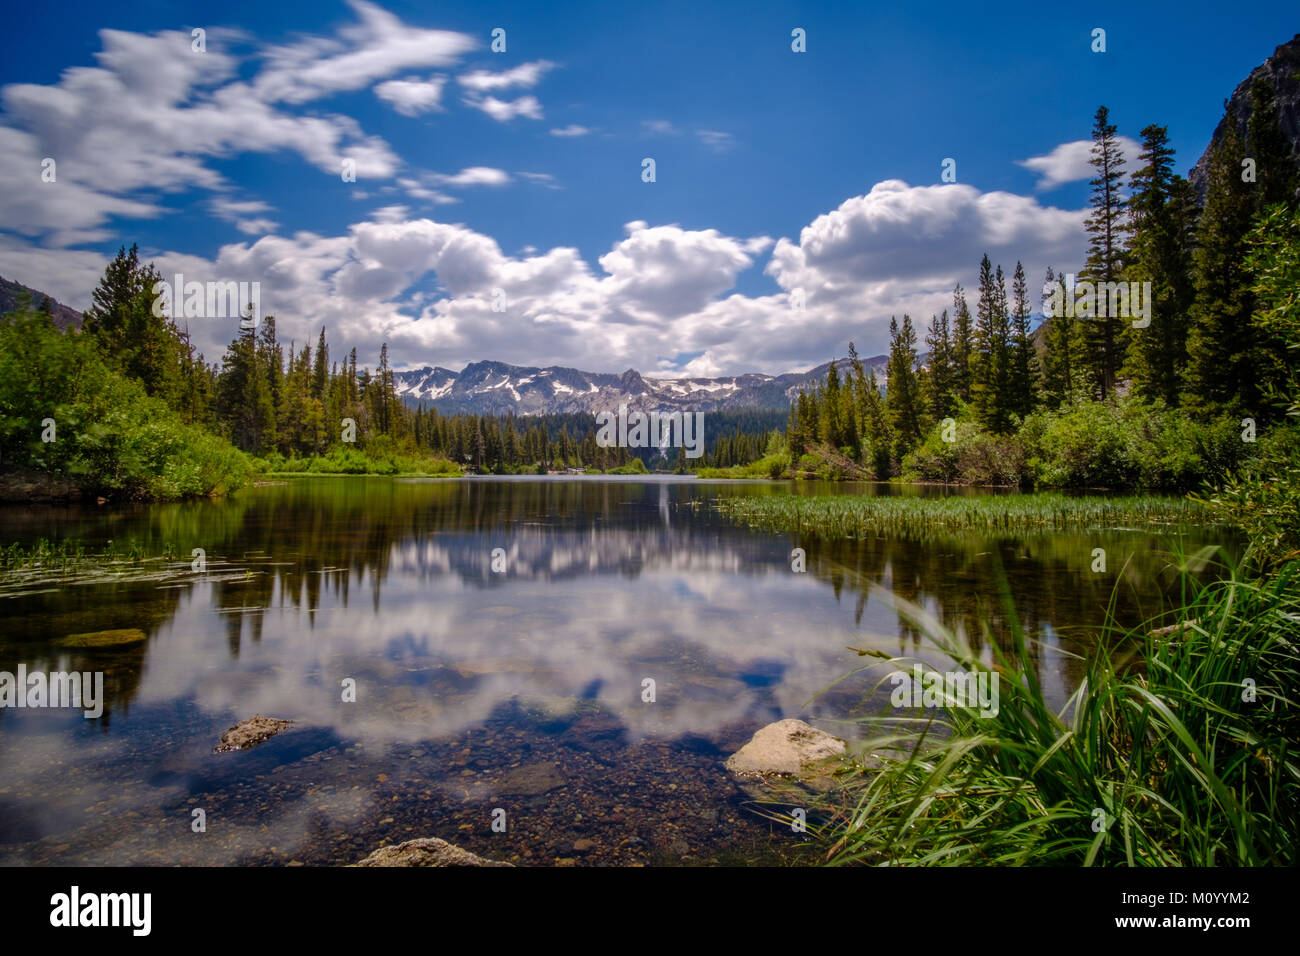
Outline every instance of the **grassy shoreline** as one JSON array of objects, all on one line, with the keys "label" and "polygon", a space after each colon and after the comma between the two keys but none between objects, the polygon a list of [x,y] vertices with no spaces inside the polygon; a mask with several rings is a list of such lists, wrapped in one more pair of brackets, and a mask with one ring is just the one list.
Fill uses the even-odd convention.
[{"label": "grassy shoreline", "polygon": [[857,538],[885,533],[977,530],[990,531],[1033,529],[1055,530],[1129,526],[1145,528],[1215,525],[1225,523],[1212,509],[1192,500],[1151,496],[1096,497],[1042,492],[1022,495],[919,497],[798,496],[793,494],[716,500],[712,505],[725,515],[757,529],[832,537]]},{"label": "grassy shoreline", "polygon": [[[905,710],[863,718],[871,737],[842,771],[840,787],[813,807],[826,823],[808,829],[833,865],[861,863],[877,865],[1238,866],[1295,865],[1300,851],[1300,716],[1295,695],[1300,685],[1300,562],[1293,562],[1265,582],[1231,572],[1227,578],[1202,587],[1189,577],[1178,630],[1161,634],[1144,626],[1102,641],[1086,661],[1087,677],[1060,713],[1049,707],[1031,665],[1033,641],[1017,627],[1015,649],[988,666],[922,609],[893,598],[934,645],[945,650],[953,670],[988,673],[1001,684],[997,713],[982,716],[979,704],[948,692],[920,718]],[[886,666],[907,671],[913,661],[880,654]],[[773,805],[771,817],[786,819]]]}]

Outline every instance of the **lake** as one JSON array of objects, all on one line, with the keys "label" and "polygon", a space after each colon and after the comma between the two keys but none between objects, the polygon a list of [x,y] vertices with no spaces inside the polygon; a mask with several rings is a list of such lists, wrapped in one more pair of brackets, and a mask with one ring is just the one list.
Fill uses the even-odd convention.
[{"label": "lake", "polygon": [[[478,854],[526,865],[813,863],[819,858],[794,833],[763,818],[721,765],[757,728],[782,717],[799,717],[851,739],[855,716],[879,712],[890,690],[874,686],[884,671],[848,675],[866,662],[850,646],[938,660],[888,597],[906,598],[965,634],[986,658],[1011,644],[1003,581],[1022,625],[1038,639],[1033,659],[1049,696],[1064,704],[1109,602],[1128,624],[1152,618],[1173,595],[1172,551],[1228,542],[1222,529],[1192,530],[1179,538],[1132,530],[887,537],[827,543],[747,529],[709,506],[719,496],[782,494],[952,494],[952,489],[856,484],[702,482],[688,476],[456,479],[302,478],[256,487],[227,500],[130,506],[25,506],[0,509],[0,544],[76,538],[93,550],[133,545],[145,560],[71,584],[12,579],[0,588],[0,670],[103,672],[105,713],[93,720],[72,709],[0,709],[0,864],[343,864],[356,862],[381,844],[434,835]],[[250,751],[213,753],[224,730],[256,713],[295,721],[290,729]],[[138,628],[140,640],[101,647],[77,635]],[[1095,547],[1107,549],[1108,573],[1090,569]],[[806,551],[806,572],[791,570],[795,546]],[[204,568],[191,567],[195,548],[204,549]]]}]

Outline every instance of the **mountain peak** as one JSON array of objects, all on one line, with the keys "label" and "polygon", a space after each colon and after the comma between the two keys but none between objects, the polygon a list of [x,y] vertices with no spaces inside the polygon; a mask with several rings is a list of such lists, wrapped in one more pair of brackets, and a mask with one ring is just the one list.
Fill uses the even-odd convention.
[{"label": "mountain peak", "polygon": [[[776,376],[754,373],[726,377],[648,378],[632,367],[619,374],[590,372],[562,366],[526,367],[495,361],[480,360],[470,363],[458,373],[442,368],[426,367],[395,373],[398,394],[409,403],[429,405],[445,413],[540,415],[545,414],[611,411],[622,405],[641,411],[716,411],[748,407],[785,410],[799,393],[819,385],[825,377],[829,362],[805,372],[794,372]],[[863,361],[883,377],[888,357],[881,355]],[[844,368],[847,360],[837,359],[837,367]]]},{"label": "mountain peak", "polygon": [[1225,114],[1216,127],[1210,143],[1187,177],[1203,201],[1207,193],[1210,158],[1224,137],[1227,123],[1232,120],[1244,137],[1250,115],[1254,107],[1251,88],[1256,79],[1266,79],[1273,88],[1278,114],[1279,128],[1291,145],[1293,161],[1300,165],[1300,33],[1287,42],[1278,46],[1272,55],[1250,73],[1236,88],[1228,100]]}]

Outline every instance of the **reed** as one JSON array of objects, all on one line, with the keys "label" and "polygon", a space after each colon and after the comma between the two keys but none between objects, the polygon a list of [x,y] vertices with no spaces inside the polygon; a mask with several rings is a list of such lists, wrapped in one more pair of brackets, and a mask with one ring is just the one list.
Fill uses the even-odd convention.
[{"label": "reed", "polygon": [[1185,499],[1154,496],[1080,497],[1042,493],[1027,495],[954,495],[939,497],[881,496],[870,497],[847,495],[818,496],[780,495],[723,497],[716,500],[715,508],[734,520],[762,530],[790,532],[828,538],[861,538],[894,533],[921,534],[954,531],[987,531],[1109,529],[1143,529],[1203,526],[1221,523],[1214,513],[1202,504]]},{"label": "reed", "polygon": [[[907,865],[1220,866],[1295,865],[1300,854],[1300,653],[1296,650],[1300,629],[1300,561],[1266,580],[1248,579],[1231,567],[1223,579],[1203,585],[1188,571],[1179,629],[1161,634],[1146,626],[1123,633],[1108,632],[1086,659],[1085,679],[1059,712],[1048,705],[1030,661],[1030,639],[1016,624],[1014,648],[986,666],[933,617],[896,597],[891,599],[961,671],[990,670],[1000,676],[1000,702],[995,716],[981,716],[977,705],[947,696],[920,719],[895,712],[862,718],[868,736],[842,777],[843,786],[813,808],[824,822],[808,828],[831,864]],[[903,671],[912,663],[865,650]]]}]

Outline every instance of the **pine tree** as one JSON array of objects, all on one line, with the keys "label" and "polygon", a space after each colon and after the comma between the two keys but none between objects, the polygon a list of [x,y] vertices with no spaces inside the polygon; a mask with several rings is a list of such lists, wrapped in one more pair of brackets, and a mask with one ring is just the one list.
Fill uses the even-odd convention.
[{"label": "pine tree", "polygon": [[1139,159],[1141,165],[1132,176],[1130,205],[1131,241],[1126,256],[1130,263],[1129,275],[1133,282],[1150,282],[1150,325],[1132,329],[1125,371],[1138,394],[1162,400],[1171,407],[1178,405],[1187,362],[1187,314],[1193,300],[1192,265],[1196,204],[1191,184],[1173,173],[1174,151],[1169,147],[1166,127],[1150,125],[1142,129],[1143,144]]},{"label": "pine tree", "polygon": [[313,398],[323,402],[326,397],[329,363],[325,329],[323,325],[319,334],[312,373],[311,388],[311,394]]},{"label": "pine tree", "polygon": [[900,459],[922,436],[921,398],[916,370],[916,337],[909,315],[905,314],[901,328],[892,316],[890,326],[890,350],[886,391],[886,407],[890,426],[895,438],[894,459]]},{"label": "pine tree", "polygon": [[[1051,408],[1058,408],[1071,398],[1078,383],[1079,367],[1079,353],[1075,346],[1076,324],[1065,314],[1054,314],[1045,318],[1045,354],[1042,361],[1042,374],[1044,397]],[[1057,286],[1058,280],[1051,266],[1046,270],[1043,300],[1043,311],[1046,316],[1049,309],[1050,290]]]},{"label": "pine tree", "polygon": [[[162,278],[152,264],[145,266],[140,262],[137,246],[133,244],[128,252],[123,246],[107,268],[92,296],[92,307],[84,313],[83,330],[93,335],[104,353],[124,372],[141,383],[148,394],[162,398],[173,408],[184,409],[185,391],[182,382],[182,347],[180,335],[169,316],[154,314],[155,299],[154,287]],[[173,314],[183,300],[183,290],[174,290],[172,297]]]},{"label": "pine tree", "polygon": [[1022,264],[1018,260],[1013,279],[1013,293],[1014,305],[1010,364],[1008,380],[1008,409],[1022,419],[1036,407],[1038,390],[1037,363],[1029,328],[1030,311],[1028,301],[1028,289]]},{"label": "pine tree", "polygon": [[1281,204],[1293,207],[1298,201],[1297,190],[1300,186],[1300,168],[1292,157],[1291,143],[1279,124],[1279,108],[1273,86],[1267,78],[1260,76],[1253,79],[1250,91],[1250,112],[1247,124],[1247,148],[1250,156],[1255,162],[1256,182],[1254,191],[1254,209],[1257,217],[1272,205]]},{"label": "pine tree", "polygon": [[1010,352],[1009,341],[1009,318],[1007,314],[1005,285],[1000,265],[995,272],[986,253],[981,261],[972,364],[972,402],[977,419],[983,427],[995,433],[1002,433],[1007,429],[1009,421],[1008,402]]},{"label": "pine tree", "polygon": [[938,317],[933,317],[925,342],[929,353],[926,397],[931,417],[937,420],[950,416],[954,409],[954,372],[948,312],[946,308]]},{"label": "pine tree", "polygon": [[1242,413],[1256,411],[1259,397],[1255,331],[1251,321],[1254,300],[1249,288],[1251,280],[1243,262],[1247,249],[1247,239],[1255,209],[1253,185],[1242,181],[1242,161],[1245,146],[1234,122],[1224,123],[1225,133],[1209,164],[1207,196],[1197,235],[1198,246],[1194,258],[1194,298],[1188,342],[1189,364],[1184,402],[1205,417],[1225,408]]},{"label": "pine tree", "polygon": [[256,454],[265,450],[267,436],[273,425],[275,412],[266,386],[265,371],[258,359],[256,348],[256,332],[252,321],[240,325],[236,338],[231,342],[222,361],[222,371],[217,384],[217,399],[221,418],[232,444],[244,451]]},{"label": "pine tree", "polygon": [[807,399],[804,393],[800,393],[797,399],[791,402],[785,435],[787,448],[793,462],[797,462],[799,456],[804,453],[805,442],[800,425],[800,418],[798,408],[798,401]]},{"label": "pine tree", "polygon": [[[1124,161],[1119,144],[1116,126],[1109,122],[1109,111],[1102,105],[1095,114],[1091,160],[1095,175],[1090,182],[1092,189],[1092,212],[1085,223],[1089,238],[1089,251],[1082,277],[1095,283],[1117,282],[1123,278],[1124,264],[1123,254],[1128,230],[1124,199],[1122,194]],[[1089,364],[1099,397],[1104,399],[1112,393],[1122,364],[1125,341],[1124,317],[1108,315],[1109,309],[1103,303],[1108,301],[1099,288],[1097,313],[1088,322]]]},{"label": "pine tree", "polygon": [[[381,348],[379,367],[376,376],[376,398],[377,422],[380,433],[387,435],[393,432],[394,407],[396,403],[393,388],[393,376],[389,366],[387,345],[385,341]],[[475,468],[481,467],[481,452],[475,460]]]},{"label": "pine tree", "polygon": [[818,436],[820,441],[835,448],[840,448],[844,432],[844,424],[841,417],[840,385],[836,363],[832,360],[828,368],[822,401],[822,411]]},{"label": "pine tree", "polygon": [[870,445],[870,458],[869,463],[877,479],[882,480],[891,476],[891,461],[894,439],[874,369],[872,367],[868,376],[863,424],[864,433]]},{"label": "pine tree", "polygon": [[256,347],[256,353],[266,387],[267,401],[270,410],[261,446],[267,450],[279,446],[279,416],[283,403],[283,353],[276,336],[276,321],[273,315],[264,316]]},{"label": "pine tree", "polygon": [[952,345],[953,393],[961,402],[968,403],[972,400],[972,382],[973,332],[971,315],[961,286],[959,283],[954,290],[954,312]]}]

